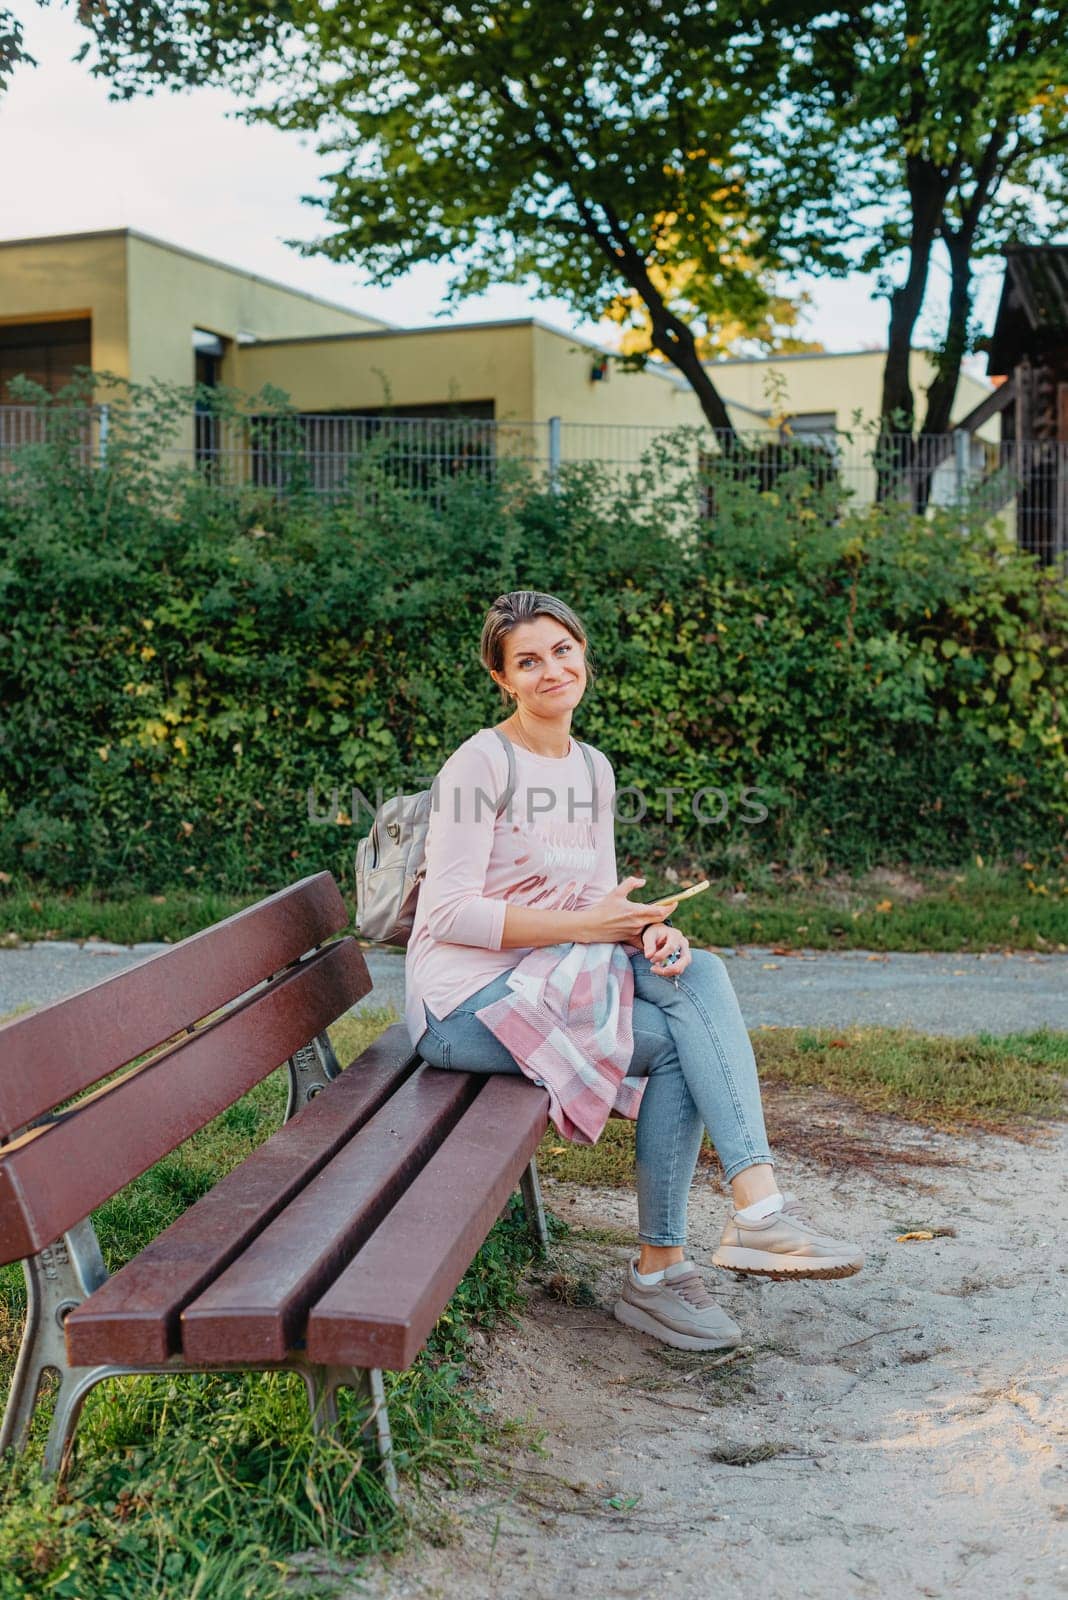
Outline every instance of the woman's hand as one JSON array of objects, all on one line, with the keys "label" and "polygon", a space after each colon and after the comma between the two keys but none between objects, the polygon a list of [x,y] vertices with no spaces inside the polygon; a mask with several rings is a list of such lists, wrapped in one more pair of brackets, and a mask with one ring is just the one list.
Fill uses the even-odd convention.
[{"label": "woman's hand", "polygon": [[600,900],[583,909],[583,943],[629,943],[639,947],[642,928],[651,923],[660,924],[675,908],[677,901],[669,900],[648,904],[630,901],[627,897],[633,889],[641,886],[646,881],[641,877],[628,877]]},{"label": "woman's hand", "polygon": [[[667,926],[662,922],[646,929],[643,939],[643,949],[654,973],[670,978],[678,977],[689,965],[692,959],[689,941],[679,930]],[[668,964],[667,958],[676,951],[680,952],[678,959]]]}]

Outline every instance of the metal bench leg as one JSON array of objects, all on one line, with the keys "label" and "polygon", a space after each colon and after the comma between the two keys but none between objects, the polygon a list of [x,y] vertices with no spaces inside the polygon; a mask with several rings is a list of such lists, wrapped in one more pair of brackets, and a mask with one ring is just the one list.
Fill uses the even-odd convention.
[{"label": "metal bench leg", "polygon": [[338,1387],[349,1380],[344,1369],[320,1365],[301,1368],[307,1390],[313,1433],[319,1436],[330,1434],[336,1427],[338,1416],[336,1396]]},{"label": "metal bench leg", "polygon": [[520,1180],[520,1186],[526,1213],[528,1226],[537,1251],[543,1255],[548,1251],[549,1238],[542,1201],[540,1185],[535,1161],[532,1157]]},{"label": "metal bench leg", "polygon": [[361,1435],[376,1457],[387,1492],[395,1502],[399,1489],[392,1453],[392,1440],[381,1370],[328,1366],[301,1366],[309,1400],[313,1432],[320,1437],[335,1433],[338,1421],[337,1392],[340,1387],[352,1387],[368,1405],[368,1413],[361,1425]]},{"label": "metal bench leg", "polygon": [[380,1369],[350,1369],[356,1381],[355,1386],[368,1403],[370,1409],[361,1429],[364,1439],[375,1446],[383,1481],[390,1498],[394,1501],[398,1499],[399,1488],[394,1461],[392,1439],[382,1373]]},{"label": "metal bench leg", "polygon": [[83,1386],[81,1374],[76,1379],[67,1361],[63,1325],[67,1314],[106,1280],[107,1273],[92,1222],[86,1218],[49,1247],[23,1262],[27,1291],[26,1324],[0,1433],[0,1450],[24,1448],[44,1371],[55,1370],[61,1379],[46,1455],[46,1470],[55,1470],[68,1436],[75,1424],[82,1397],[96,1379]]},{"label": "metal bench leg", "polygon": [[285,1117],[286,1121],[324,1089],[330,1081],[338,1076],[341,1069],[328,1035],[323,1032],[288,1059],[289,1087]]},{"label": "metal bench leg", "polygon": [[0,1430],[0,1454],[12,1447],[19,1451],[24,1448],[43,1376],[48,1369],[47,1364],[35,1359],[32,1343],[24,1337],[12,1379],[8,1398]]},{"label": "metal bench leg", "polygon": [[43,1455],[42,1470],[44,1477],[64,1472],[83,1404],[88,1394],[98,1383],[111,1376],[124,1375],[127,1369],[108,1366],[90,1368],[67,1368],[63,1370]]}]

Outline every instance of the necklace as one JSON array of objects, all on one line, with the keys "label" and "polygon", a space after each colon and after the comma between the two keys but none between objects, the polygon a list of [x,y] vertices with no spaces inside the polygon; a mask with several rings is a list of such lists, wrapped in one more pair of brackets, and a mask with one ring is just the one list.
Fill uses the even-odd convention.
[{"label": "necklace", "polygon": [[[519,735],[521,745],[531,753],[542,756],[544,759],[543,753],[535,751],[529,744],[526,739],[518,722],[517,718],[513,725],[515,730]],[[565,759],[555,757],[552,759]],[[569,750],[565,754],[565,758],[569,751]],[[570,738],[569,740],[569,747],[570,749]]]}]

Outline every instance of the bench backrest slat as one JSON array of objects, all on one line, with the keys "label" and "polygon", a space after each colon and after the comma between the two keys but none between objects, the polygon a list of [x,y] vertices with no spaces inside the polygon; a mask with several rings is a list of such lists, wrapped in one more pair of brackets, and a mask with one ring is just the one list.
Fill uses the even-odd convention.
[{"label": "bench backrest slat", "polygon": [[212,1119],[348,1009],[371,988],[366,965],[358,943],[350,936],[326,946],[181,1042],[104,1087],[49,1124],[25,1133],[0,1151],[0,1262],[13,1261],[41,1250]]},{"label": "bench backrest slat", "polygon": [[351,919],[332,873],[324,872],[309,877],[150,958],[136,967],[0,1027],[0,1138],[7,1137],[257,985],[346,927]]}]

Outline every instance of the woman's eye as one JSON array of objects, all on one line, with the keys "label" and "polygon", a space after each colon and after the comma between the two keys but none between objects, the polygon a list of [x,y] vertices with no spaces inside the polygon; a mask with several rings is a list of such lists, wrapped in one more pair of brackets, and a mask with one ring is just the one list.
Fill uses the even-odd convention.
[{"label": "woman's eye", "polygon": [[[517,664],[520,669],[524,669],[529,666],[536,664],[536,658],[521,658]],[[567,643],[557,647],[554,653],[558,654],[563,653],[570,653],[573,647]]]}]

